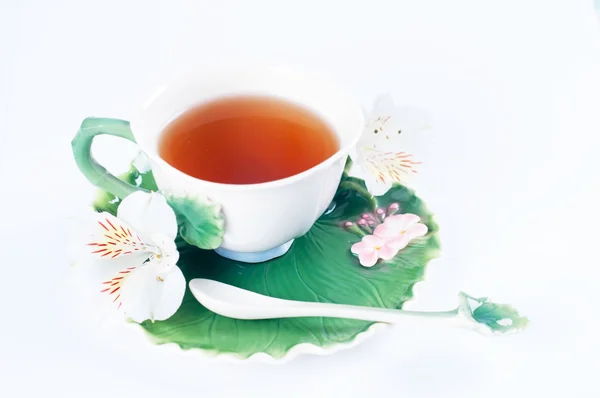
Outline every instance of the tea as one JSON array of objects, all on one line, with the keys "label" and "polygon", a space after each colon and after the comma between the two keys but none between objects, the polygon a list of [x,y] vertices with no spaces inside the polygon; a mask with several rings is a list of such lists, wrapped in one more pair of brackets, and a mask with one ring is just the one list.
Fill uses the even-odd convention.
[{"label": "tea", "polygon": [[278,99],[266,97],[234,97],[216,100],[188,110],[166,126],[159,142],[159,155],[169,164],[188,175],[207,181],[230,184],[250,184],[272,181],[298,174],[322,162],[339,150],[338,138],[321,119],[298,105]]}]

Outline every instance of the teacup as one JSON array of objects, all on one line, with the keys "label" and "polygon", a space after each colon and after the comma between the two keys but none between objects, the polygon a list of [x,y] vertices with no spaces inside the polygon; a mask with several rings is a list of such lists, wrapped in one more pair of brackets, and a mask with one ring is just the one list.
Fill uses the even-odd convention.
[{"label": "teacup", "polygon": [[[86,119],[78,134],[79,142],[84,142],[74,154],[79,168],[92,184],[122,199],[138,188],[119,180],[93,159],[90,152],[94,136],[103,134],[114,135],[135,142],[149,158],[153,175],[160,190],[178,195],[204,195],[221,204],[225,219],[225,232],[221,246],[216,251],[222,256],[243,262],[260,262],[282,255],[289,249],[294,238],[304,235],[330,205],[340,181],[348,154],[357,141],[364,126],[363,113],[359,104],[324,77],[286,68],[255,68],[235,70],[224,70],[187,76],[160,88],[143,106],[140,112],[129,123],[115,119]],[[187,109],[218,98],[236,95],[253,95],[270,96],[290,101],[308,109],[327,123],[339,140],[340,148],[336,153],[319,164],[301,173],[279,180],[255,184],[231,185],[200,180],[177,170],[161,158],[158,153],[159,138],[165,126]]]}]

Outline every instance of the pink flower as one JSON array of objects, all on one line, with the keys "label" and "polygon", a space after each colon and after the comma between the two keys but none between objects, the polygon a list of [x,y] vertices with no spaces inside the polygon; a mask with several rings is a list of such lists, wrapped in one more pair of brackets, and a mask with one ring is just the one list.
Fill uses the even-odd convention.
[{"label": "pink flower", "polygon": [[357,254],[359,258],[360,264],[366,267],[371,267],[375,265],[379,258],[386,260],[392,259],[397,254],[398,250],[391,246],[387,240],[374,235],[368,235],[363,237],[361,241],[352,245],[351,249],[352,253]]},{"label": "pink flower", "polygon": [[385,240],[390,247],[397,251],[402,250],[412,239],[423,236],[427,233],[428,229],[426,225],[420,223],[420,217],[414,214],[401,214],[390,216],[385,219],[384,223],[376,227],[374,231],[374,235]]}]

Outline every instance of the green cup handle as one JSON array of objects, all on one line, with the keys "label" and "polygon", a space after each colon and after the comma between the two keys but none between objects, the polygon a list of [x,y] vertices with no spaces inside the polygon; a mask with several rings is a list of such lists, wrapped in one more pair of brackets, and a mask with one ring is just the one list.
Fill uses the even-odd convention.
[{"label": "green cup handle", "polygon": [[78,167],[85,177],[95,186],[121,199],[138,190],[148,191],[144,189],[127,183],[119,179],[110,173],[101,165],[95,160],[91,153],[91,148],[94,138],[98,135],[106,134],[123,138],[135,143],[136,142],[131,130],[129,122],[123,120],[106,118],[86,118],[82,123],[79,130],[71,143],[74,157]]}]

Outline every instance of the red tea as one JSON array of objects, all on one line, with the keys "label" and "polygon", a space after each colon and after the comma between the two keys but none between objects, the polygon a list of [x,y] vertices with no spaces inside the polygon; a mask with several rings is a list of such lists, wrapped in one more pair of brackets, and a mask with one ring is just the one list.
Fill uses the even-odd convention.
[{"label": "red tea", "polygon": [[172,166],[189,175],[207,181],[230,184],[250,184],[272,181],[288,177],[302,172],[322,162],[334,154],[339,148],[338,138],[323,121],[310,112],[295,104],[278,99],[263,97],[235,97],[216,100],[185,111],[165,128],[159,142],[159,155]]}]

